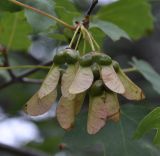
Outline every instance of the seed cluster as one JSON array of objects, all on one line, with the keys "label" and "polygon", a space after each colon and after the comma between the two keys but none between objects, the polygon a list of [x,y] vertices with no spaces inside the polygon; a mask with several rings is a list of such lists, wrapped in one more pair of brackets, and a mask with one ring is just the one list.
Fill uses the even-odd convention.
[{"label": "seed cluster", "polygon": [[67,130],[71,129],[73,127],[76,115],[79,113],[84,102],[85,97],[88,96],[89,98],[89,106],[87,124],[87,132],[90,134],[94,134],[98,132],[105,124],[107,120],[119,121],[120,112],[120,108],[117,96],[119,94],[130,100],[140,100],[144,99],[144,95],[141,89],[129,79],[127,75],[122,70],[117,62],[112,60],[109,56],[103,53],[96,51],[88,53],[82,56],[80,56],[79,52],[75,50],[70,48],[66,48],[55,55],[53,60],[53,64],[48,74],[44,80],[40,88],[31,98],[26,105],[25,110],[28,114],[33,116],[40,115],[48,111],[57,98],[57,89],[58,83],[61,87],[61,97],[58,104],[56,112],[57,119],[61,127]]}]

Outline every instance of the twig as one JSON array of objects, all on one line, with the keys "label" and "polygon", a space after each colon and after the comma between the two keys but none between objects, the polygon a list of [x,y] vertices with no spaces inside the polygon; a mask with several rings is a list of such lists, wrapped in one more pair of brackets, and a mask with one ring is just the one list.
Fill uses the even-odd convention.
[{"label": "twig", "polygon": [[92,51],[95,51],[95,47],[94,46],[93,41],[90,34],[86,28],[82,25],[81,28],[81,30],[83,34],[84,39],[86,40],[86,36],[87,38],[87,39],[91,47]]},{"label": "twig", "polygon": [[75,27],[70,25],[67,23],[54,16],[43,11],[28,5],[15,0],[8,0],[11,2],[19,6],[26,8],[35,12],[42,15],[47,17],[58,22],[59,23],[63,25],[69,29],[71,30],[75,30]]},{"label": "twig", "polygon": [[122,70],[126,73],[138,71],[137,68],[133,67],[131,68],[124,69]]},{"label": "twig", "polygon": [[[75,40],[80,28],[80,24],[79,27],[78,25],[75,31],[71,41],[69,45],[70,48],[72,48]],[[77,41],[76,40],[76,42],[77,42]]]},{"label": "twig", "polygon": [[39,151],[35,150],[28,148],[30,149],[26,148],[18,148],[7,145],[0,143],[0,151],[3,151],[4,152],[13,154],[17,156],[49,156],[47,154]]},{"label": "twig", "polygon": [[[25,81],[22,79],[40,70],[42,68],[36,68],[31,70],[26,71],[21,74],[15,77],[17,78],[13,79],[9,80],[11,81],[6,82],[1,85],[0,84],[0,89],[6,88],[8,86],[13,84],[14,83],[22,83]],[[42,64],[42,66],[48,66],[52,64],[52,61]]]},{"label": "twig", "polygon": [[13,69],[11,70],[16,69],[33,69],[37,68],[42,69],[50,69],[50,66],[45,66],[39,65],[35,66],[37,65],[22,65],[20,66],[10,66],[0,67],[0,70],[8,70]]},{"label": "twig", "polygon": [[40,84],[44,81],[39,79],[23,78],[22,81],[22,82],[27,83]]},{"label": "twig", "polygon": [[77,43],[75,47],[76,51],[77,50],[80,42],[81,40],[82,35],[81,31],[78,37],[77,42]]},{"label": "twig", "polygon": [[98,0],[92,0],[92,3],[86,14],[86,16],[90,16],[91,13],[95,7],[98,3]]},{"label": "twig", "polygon": [[[7,67],[11,66],[10,65],[8,57],[7,51],[3,53],[4,61],[4,66]],[[13,80],[15,77],[15,76],[11,69],[7,69],[8,73]],[[4,68],[4,67],[0,67],[0,68]]]},{"label": "twig", "polygon": [[[2,67],[0,67],[1,68],[3,68],[5,65],[5,67],[9,67],[10,65],[8,57],[8,49],[5,47],[1,45],[0,46],[0,52],[2,53],[4,60]],[[15,76],[11,69],[7,69],[8,73],[13,80],[15,77]]]}]

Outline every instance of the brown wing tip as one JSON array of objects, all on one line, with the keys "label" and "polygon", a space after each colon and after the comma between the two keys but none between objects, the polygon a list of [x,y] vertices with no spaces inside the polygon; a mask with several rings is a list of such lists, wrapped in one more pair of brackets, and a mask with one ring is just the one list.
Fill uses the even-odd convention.
[{"label": "brown wing tip", "polygon": [[110,116],[109,119],[115,122],[118,122],[120,119],[120,109],[118,112]]},{"label": "brown wing tip", "polygon": [[99,132],[100,129],[96,130],[90,129],[92,128],[87,128],[87,131],[89,135],[94,135]]},{"label": "brown wing tip", "polygon": [[24,107],[23,108],[23,112],[27,114],[28,115],[30,115],[27,109],[28,104],[26,103]]},{"label": "brown wing tip", "polygon": [[69,131],[73,129],[74,127],[74,123],[66,124],[62,123],[57,119],[59,124],[61,127],[62,128],[66,131]]},{"label": "brown wing tip", "polygon": [[107,119],[102,119],[104,122],[104,124],[100,126],[96,127],[96,125],[90,126],[87,124],[87,130],[88,134],[93,135],[97,134],[106,124]]},{"label": "brown wing tip", "polygon": [[143,91],[141,91],[141,99],[139,100],[144,100],[146,98],[145,95]]}]

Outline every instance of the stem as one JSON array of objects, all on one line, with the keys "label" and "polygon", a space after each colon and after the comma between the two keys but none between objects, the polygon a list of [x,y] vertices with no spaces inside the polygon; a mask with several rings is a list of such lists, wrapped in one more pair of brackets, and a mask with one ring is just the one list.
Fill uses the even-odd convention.
[{"label": "stem", "polygon": [[[22,81],[23,78],[28,76],[40,70],[42,68],[33,68],[35,69],[28,70],[17,76],[17,74],[15,78],[16,79],[11,79],[11,80],[0,85],[0,89],[2,89],[6,87],[15,83],[23,83],[23,79]],[[49,66],[53,64],[53,63],[54,62],[50,61],[45,63],[41,65],[38,66]]]},{"label": "stem", "polygon": [[23,66],[14,66],[4,67],[0,67],[0,70],[4,70],[15,69],[50,69],[50,66],[43,66],[37,65],[39,66],[31,65],[25,65]]},{"label": "stem", "polygon": [[90,16],[91,13],[95,7],[98,3],[98,0],[92,0],[92,3],[86,14],[86,16]]},{"label": "stem", "polygon": [[91,36],[93,43],[94,41],[94,43],[97,48],[99,52],[100,48],[100,47],[96,40],[94,38],[92,34],[89,35]]},{"label": "stem", "polygon": [[35,79],[27,78],[26,77],[22,79],[22,82],[27,83],[40,84],[44,81],[39,79]]},{"label": "stem", "polygon": [[127,73],[132,72],[138,71],[137,68],[133,67],[131,68],[123,69],[123,72]]},{"label": "stem", "polygon": [[78,38],[77,43],[75,47],[75,50],[77,50],[82,36],[82,33],[80,33]]},{"label": "stem", "polygon": [[75,30],[75,27],[70,25],[67,23],[54,16],[43,11],[28,5],[15,0],[8,0],[11,2],[19,6],[21,6],[28,9],[33,11],[37,13],[47,17],[54,20],[63,25],[69,29],[71,30]]},{"label": "stem", "polygon": [[86,40],[84,40],[83,50],[83,54],[81,55],[84,55],[86,50]]},{"label": "stem", "polygon": [[78,32],[80,28],[80,27],[79,25],[76,29],[71,41],[69,45],[70,48],[72,48],[72,46],[76,37]]},{"label": "stem", "polygon": [[95,48],[90,34],[86,28],[82,25],[81,28],[82,34],[83,32],[84,39],[86,39],[85,35],[87,35],[87,38],[93,52],[94,50],[95,52]]}]

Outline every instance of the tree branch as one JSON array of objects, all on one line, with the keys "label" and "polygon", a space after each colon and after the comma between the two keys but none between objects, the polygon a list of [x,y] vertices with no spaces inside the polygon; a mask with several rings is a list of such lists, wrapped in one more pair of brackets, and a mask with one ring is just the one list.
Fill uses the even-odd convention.
[{"label": "tree branch", "polygon": [[[4,60],[3,64],[1,68],[5,67],[9,67],[10,65],[8,57],[8,52],[7,48],[1,45],[0,46],[0,52],[2,53]],[[15,76],[11,69],[7,69],[8,73],[13,80],[15,77]]]},{"label": "tree branch", "polygon": [[43,11],[28,5],[15,0],[8,0],[11,2],[19,6],[26,8],[35,12],[42,15],[47,17],[58,22],[59,23],[71,30],[75,30],[75,27],[70,25],[67,23],[54,16]]},{"label": "tree branch", "polygon": [[8,153],[15,154],[17,156],[50,156],[42,152],[35,150],[28,148],[30,149],[26,148],[18,148],[7,145],[0,143],[0,151],[2,151]]},{"label": "tree branch", "polygon": [[90,16],[91,13],[95,7],[98,3],[98,0],[92,0],[92,3],[86,14],[86,16]]},{"label": "tree branch", "polygon": [[27,83],[40,84],[44,81],[39,79],[23,78],[22,81],[22,82]]},{"label": "tree branch", "polygon": [[50,66],[34,65],[22,65],[18,66],[6,66],[0,67],[0,70],[7,70],[20,69],[37,69],[35,68],[44,69],[50,69]]},{"label": "tree branch", "polygon": [[[24,78],[40,70],[42,68],[36,68],[34,69],[25,71],[25,72],[17,76],[13,79],[9,80],[11,81],[6,82],[1,85],[0,84],[0,89],[2,89],[8,86],[13,84],[14,83],[23,83],[27,80],[23,80]],[[39,66],[48,66],[52,64],[52,61],[45,63]],[[33,83],[33,80],[32,82],[30,81],[30,83]],[[29,82],[29,81],[27,82],[28,84]]]},{"label": "tree branch", "polygon": [[133,67],[125,69],[122,70],[126,73],[138,71],[137,68]]}]

